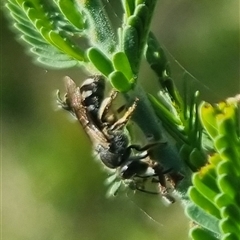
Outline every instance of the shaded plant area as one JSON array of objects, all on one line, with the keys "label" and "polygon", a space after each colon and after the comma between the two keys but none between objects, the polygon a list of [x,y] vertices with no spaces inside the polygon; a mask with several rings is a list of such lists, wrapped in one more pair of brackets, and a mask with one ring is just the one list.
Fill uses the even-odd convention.
[{"label": "shaded plant area", "polygon": [[[109,86],[120,92],[128,105],[138,98],[138,106],[133,116],[132,120],[143,133],[144,141],[150,137],[154,141],[163,141],[167,143],[165,148],[159,148],[156,152],[156,161],[162,165],[164,169],[170,169],[172,174],[168,175],[174,183],[173,195],[178,197],[184,206],[185,212],[192,224],[189,230],[189,236],[193,239],[239,239],[238,234],[240,230],[240,200],[238,184],[240,180],[239,167],[240,163],[239,96],[233,97],[212,105],[203,101],[198,90],[190,92],[187,80],[183,87],[184,91],[179,92],[176,86],[178,80],[172,70],[168,55],[164,47],[159,42],[155,32],[150,30],[157,2],[161,9],[161,2],[154,0],[122,0],[122,15],[121,24],[116,30],[104,9],[103,1],[93,0],[89,1],[57,0],[51,2],[38,0],[7,0],[5,9],[9,14],[9,20],[15,28],[17,34],[30,52],[36,63],[45,68],[62,70],[72,68],[84,70],[88,75],[101,74],[107,79]],[[152,70],[153,78],[146,81],[158,82],[158,92],[150,93],[146,92],[140,81],[140,74],[142,61],[148,64],[148,70]],[[78,166],[76,157],[70,160],[76,168],[72,167],[64,175],[70,177],[73,172],[72,185],[77,185]],[[75,203],[82,194],[70,190],[69,196]],[[48,140],[42,147],[43,151],[52,142]],[[65,134],[69,142],[74,132]],[[95,179],[91,174],[86,174],[85,179]],[[178,175],[184,176],[178,181],[173,178]],[[41,164],[48,165],[47,160],[43,162],[39,161],[39,169]],[[37,158],[41,158],[42,151],[38,151]],[[82,192],[89,190],[82,184]],[[77,152],[77,148],[64,151]],[[64,182],[56,175],[56,181]],[[49,138],[51,134],[53,130],[49,127]],[[140,238],[140,234],[136,233],[134,237]],[[61,161],[56,166],[61,169]],[[28,139],[30,146],[34,144]],[[68,128],[66,122],[64,128]],[[130,132],[130,138],[134,139]],[[100,184],[96,180],[95,185]],[[158,233],[161,234],[161,226]],[[80,141],[85,144],[86,140]],[[38,172],[37,166],[34,171]],[[76,136],[74,141],[78,141]]]}]

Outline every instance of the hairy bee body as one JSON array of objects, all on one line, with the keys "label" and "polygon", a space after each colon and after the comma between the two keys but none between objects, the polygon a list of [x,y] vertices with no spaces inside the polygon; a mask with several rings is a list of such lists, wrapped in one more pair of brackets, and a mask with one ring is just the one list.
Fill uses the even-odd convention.
[{"label": "hairy bee body", "polygon": [[[80,88],[81,100],[81,104],[87,108],[87,112],[88,118],[89,118],[97,125],[100,130],[101,128],[101,123],[99,117],[98,118],[100,108],[104,98],[105,84],[104,78],[101,76],[92,76],[84,81]],[[69,82],[70,86],[72,83],[70,84]]]}]

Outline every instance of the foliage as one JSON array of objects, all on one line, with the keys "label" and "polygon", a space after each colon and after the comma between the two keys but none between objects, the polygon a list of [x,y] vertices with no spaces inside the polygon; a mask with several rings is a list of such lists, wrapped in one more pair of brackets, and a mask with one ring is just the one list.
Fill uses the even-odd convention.
[{"label": "foliage", "polygon": [[212,236],[210,239],[223,239],[238,239],[240,227],[239,222],[240,212],[239,191],[234,187],[238,185],[240,178],[239,166],[240,152],[240,146],[238,118],[239,111],[238,107],[239,103],[239,96],[236,96],[236,98],[232,98],[215,106],[203,102],[199,108],[202,124],[213,142],[214,146],[213,152],[209,155],[207,164],[201,168],[198,172],[194,174],[192,179],[193,185],[189,190],[189,195],[192,201],[210,215],[217,221],[219,230],[217,231],[210,228],[208,233],[203,229],[195,226],[190,233],[196,239],[200,239],[202,235]]},{"label": "foliage", "polygon": [[[238,239],[240,213],[239,192],[237,188],[240,176],[239,112],[239,96],[225,101],[214,106],[200,101],[198,91],[188,98],[186,94],[181,98],[172,78],[169,63],[163,49],[158,42],[153,33],[149,32],[150,25],[157,0],[122,0],[124,12],[122,24],[116,34],[112,28],[100,0],[85,0],[81,1],[67,0],[48,1],[44,0],[8,0],[6,6],[9,11],[13,24],[22,40],[26,42],[39,63],[49,67],[58,68],[82,67],[90,73],[95,72],[100,73],[106,77],[114,88],[123,93],[124,97],[130,102],[136,98],[140,99],[138,109],[133,119],[147,136],[152,135],[155,141],[165,139],[169,143],[167,148],[159,153],[159,159],[165,169],[171,168],[176,172],[184,173],[185,178],[176,188],[186,207],[186,213],[191,219],[194,225],[190,232],[192,239]],[[145,93],[138,81],[139,68],[143,55],[157,77],[160,87],[158,96]],[[113,185],[111,191],[115,192],[119,186]],[[157,124],[160,118],[162,125]]]}]

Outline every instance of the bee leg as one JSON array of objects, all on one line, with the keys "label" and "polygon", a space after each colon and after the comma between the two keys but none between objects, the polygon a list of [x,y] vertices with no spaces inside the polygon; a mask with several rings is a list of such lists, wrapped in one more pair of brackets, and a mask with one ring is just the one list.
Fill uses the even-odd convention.
[{"label": "bee leg", "polygon": [[145,189],[138,186],[137,186],[134,188],[138,191],[145,193],[154,195],[158,195],[160,193],[156,191],[157,192],[146,190]]},{"label": "bee leg", "polygon": [[137,103],[138,99],[136,99],[133,104],[129,107],[123,116],[113,124],[112,125],[110,129],[110,130],[114,131],[112,130],[118,130],[124,127],[127,123],[133,114],[137,106]]},{"label": "bee leg", "polygon": [[162,192],[165,192],[167,188],[166,185],[166,179],[164,173],[165,175],[165,171],[163,171],[163,167],[157,162],[155,162],[153,167],[151,168],[153,168],[155,173],[158,178],[158,180],[156,182],[158,181],[159,182],[161,187],[162,187]]},{"label": "bee leg", "polygon": [[167,186],[167,182],[165,174],[169,173],[172,170],[170,169],[163,171],[163,167],[158,163],[156,162],[153,167],[154,171],[155,172],[158,179],[159,180],[154,179],[156,180],[154,181],[159,183],[159,192],[161,193],[162,197],[164,197],[168,202],[173,203],[175,202],[174,196],[173,198],[169,193],[169,190]]},{"label": "bee leg", "polygon": [[62,99],[60,95],[60,91],[58,89],[56,93],[57,98],[57,102],[58,106],[64,109],[64,110],[71,111],[71,107],[68,102],[67,99],[67,94],[64,95],[64,99]]},{"label": "bee leg", "polygon": [[67,92],[64,96],[64,99],[62,99],[60,95],[60,91],[58,90],[56,94],[57,96],[57,105],[63,109],[71,113],[71,115],[73,115],[76,119],[76,115],[70,104],[67,94]]},{"label": "bee leg", "polygon": [[115,119],[115,117],[113,116],[109,116],[107,117],[109,110],[111,107],[113,101],[116,97],[118,92],[114,91],[112,91],[109,97],[105,98],[101,104],[101,106],[98,113],[98,117],[103,123],[108,122],[110,124],[115,120],[108,120],[112,118]]},{"label": "bee leg", "polygon": [[145,151],[155,147],[163,145],[163,146],[167,144],[167,142],[153,142],[155,143],[150,143],[142,147],[140,145],[134,144],[131,145],[127,148],[130,148],[140,152],[143,151]]},{"label": "bee leg", "polygon": [[[155,143],[148,144],[143,147],[142,147],[139,145],[131,145],[126,148],[123,159],[124,159],[128,158],[131,154],[131,149],[134,149],[140,152],[142,152],[142,153],[135,156],[130,157],[135,160],[145,159],[145,158],[149,156],[149,152],[146,150],[150,150],[148,149],[155,147],[161,143],[159,142],[157,142]],[[160,144],[164,144],[166,143],[162,143]]]}]

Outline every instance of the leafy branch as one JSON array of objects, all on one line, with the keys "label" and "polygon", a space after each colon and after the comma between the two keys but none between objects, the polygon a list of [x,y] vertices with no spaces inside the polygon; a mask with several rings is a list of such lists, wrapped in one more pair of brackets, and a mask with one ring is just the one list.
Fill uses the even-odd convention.
[{"label": "leafy branch", "polygon": [[[113,88],[121,92],[129,104],[138,98],[139,104],[133,119],[147,137],[151,136],[155,142],[164,140],[168,143],[165,148],[159,149],[157,159],[165,169],[170,169],[174,172],[184,174],[184,179],[177,184],[176,191],[185,204],[186,212],[194,224],[190,232],[192,239],[237,239],[240,231],[240,199],[238,186],[240,181],[240,161],[239,96],[225,101],[214,106],[200,101],[198,91],[189,98],[180,95],[171,76],[170,65],[162,48],[155,36],[150,30],[151,21],[157,0],[122,0],[124,12],[122,24],[117,31],[113,31],[108,17],[100,0],[56,0],[52,1],[40,0],[8,0],[6,6],[11,17],[12,22],[22,40],[26,42],[39,63],[45,66],[59,69],[74,67],[84,67],[91,75],[95,73],[104,75],[109,81]],[[158,79],[159,85],[159,95],[153,94],[147,94],[141,86],[138,80],[140,65],[142,59],[146,60]]]}]

